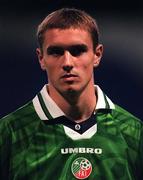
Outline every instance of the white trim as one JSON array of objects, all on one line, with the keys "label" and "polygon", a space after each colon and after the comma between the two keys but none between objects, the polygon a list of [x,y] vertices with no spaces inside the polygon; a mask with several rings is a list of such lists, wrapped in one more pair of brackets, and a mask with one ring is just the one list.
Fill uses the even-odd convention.
[{"label": "white trim", "polygon": [[[65,116],[64,112],[62,111],[54,101],[49,95],[47,91],[47,84],[45,85],[44,86],[40,92],[42,96],[44,103],[52,117],[55,118],[62,116]],[[95,86],[97,93],[97,103],[95,109],[96,110],[101,109],[105,109],[106,107],[106,105],[103,92],[98,85],[95,85]],[[35,110],[39,116],[41,120],[47,120],[47,118],[40,104],[38,97],[37,96],[33,99],[33,103]],[[115,109],[115,106],[111,100],[106,96],[107,100],[109,104],[109,108],[111,109]]]},{"label": "white trim", "polygon": [[72,139],[73,140],[88,139],[90,139],[97,131],[97,124],[94,125],[82,134],[80,134],[77,132],[66,126],[63,126],[65,131],[66,135]]},{"label": "white trim", "polygon": [[106,96],[108,102],[110,107],[110,109],[115,109],[115,106],[113,102]]},{"label": "white trim", "polygon": [[33,104],[34,107],[36,112],[42,121],[43,120],[47,120],[47,118],[44,112],[43,111],[39,101],[38,96],[34,96],[36,97],[32,100]]},{"label": "white trim", "polygon": [[101,109],[105,109],[106,105],[104,98],[103,92],[102,91],[99,86],[96,85],[95,87],[97,92],[97,103],[95,108],[96,110]]},{"label": "white trim", "polygon": [[[99,86],[97,85],[95,85],[95,87],[97,91],[97,98],[98,96],[96,107],[95,109],[97,110],[100,109],[105,109],[106,107],[106,105],[103,92]],[[106,96],[108,102],[110,107],[108,108],[112,109],[115,109],[115,106],[111,100]]]},{"label": "white trim", "polygon": [[46,86],[48,85],[45,85],[40,92],[41,92],[41,94],[43,98],[45,104],[49,112],[53,118],[56,118],[61,116],[65,116],[65,114],[63,112],[57,105],[49,95],[47,91],[47,90]]}]

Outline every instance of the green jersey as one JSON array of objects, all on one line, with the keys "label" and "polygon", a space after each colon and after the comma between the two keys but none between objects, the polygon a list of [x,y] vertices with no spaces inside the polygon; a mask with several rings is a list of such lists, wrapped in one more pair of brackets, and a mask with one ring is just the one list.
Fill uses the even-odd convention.
[{"label": "green jersey", "polygon": [[30,179],[37,180],[74,180],[78,179],[99,180],[139,180],[143,179],[143,123],[124,109],[114,104],[102,91],[98,86],[95,86],[98,98],[97,104],[95,110],[89,119],[80,123],[71,122],[53,100],[51,99],[46,90],[46,84],[37,96],[36,94],[35,98],[24,106],[0,120],[0,180],[26,180]]}]

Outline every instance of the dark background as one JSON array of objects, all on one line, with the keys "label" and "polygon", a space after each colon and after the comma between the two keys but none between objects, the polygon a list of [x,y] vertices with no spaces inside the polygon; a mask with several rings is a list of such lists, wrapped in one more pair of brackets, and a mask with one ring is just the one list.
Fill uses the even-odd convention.
[{"label": "dark background", "polygon": [[0,2],[0,118],[13,111],[27,102],[32,99],[35,95],[43,86],[47,81],[45,73],[41,71],[35,51],[37,44],[35,35],[37,26],[46,15],[54,10],[63,7],[72,7],[79,8],[86,11],[96,18],[101,32],[101,41],[104,45],[104,53],[100,67],[95,72],[95,81],[114,102],[131,112],[142,120],[143,108],[143,44],[143,9],[141,4],[137,1],[128,2],[122,1],[111,1],[105,2],[77,0],[75,1],[48,0],[34,1],[12,1],[4,0]]}]

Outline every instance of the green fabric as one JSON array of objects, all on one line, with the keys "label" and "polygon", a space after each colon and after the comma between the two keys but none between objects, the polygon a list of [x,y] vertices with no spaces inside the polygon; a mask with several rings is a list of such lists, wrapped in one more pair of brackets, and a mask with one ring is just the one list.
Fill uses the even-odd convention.
[{"label": "green fabric", "polygon": [[[118,106],[113,110],[109,111],[101,110],[97,111],[97,132],[89,139],[73,140],[66,135],[62,124],[54,125],[47,125],[42,121],[39,118],[35,111],[32,101],[13,113],[0,120],[0,180],[51,180],[75,180],[76,178],[72,173],[72,166],[74,161],[79,158],[85,158],[92,164],[92,171],[87,180],[141,180],[142,176],[141,174],[143,170],[143,158],[142,154],[143,146],[143,126],[142,122]],[[85,148],[85,153],[84,151],[77,153],[67,153],[69,149],[64,148]],[[93,153],[86,152],[86,148],[93,148]],[[102,150],[102,153],[94,152],[98,149]],[[78,167],[73,171],[79,171]],[[62,155],[61,150],[62,148],[64,153]]]}]

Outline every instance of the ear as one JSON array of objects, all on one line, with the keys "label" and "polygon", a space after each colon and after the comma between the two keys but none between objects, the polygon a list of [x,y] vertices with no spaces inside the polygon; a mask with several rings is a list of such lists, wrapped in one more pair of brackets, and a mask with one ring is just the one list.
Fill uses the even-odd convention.
[{"label": "ear", "polygon": [[37,48],[36,51],[36,53],[38,57],[40,65],[42,70],[43,70],[47,69],[45,67],[45,63],[42,50],[39,48]]},{"label": "ear", "polygon": [[94,62],[94,67],[97,67],[100,63],[101,57],[102,59],[103,49],[103,45],[102,44],[98,44],[95,50],[94,55],[95,53]]}]

